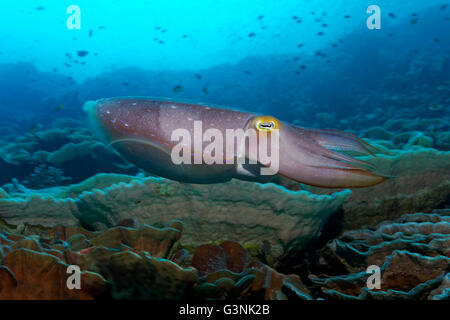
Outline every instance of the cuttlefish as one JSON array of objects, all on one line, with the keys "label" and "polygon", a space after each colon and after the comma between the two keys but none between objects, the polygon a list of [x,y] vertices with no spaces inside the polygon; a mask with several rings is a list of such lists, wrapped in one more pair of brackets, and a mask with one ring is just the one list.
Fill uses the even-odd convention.
[{"label": "cuttlefish", "polygon": [[[269,181],[277,174],[301,183],[326,188],[351,188],[372,186],[384,181],[386,177],[374,172],[375,167],[368,162],[355,158],[349,155],[374,155],[375,148],[355,135],[342,131],[327,129],[310,129],[296,126],[279,120],[274,117],[207,105],[144,97],[118,97],[85,102],[84,109],[87,113],[91,128],[96,136],[115,149],[125,158],[143,170],[158,176],[186,183],[219,183],[229,181],[233,178],[264,183]],[[266,161],[259,159],[258,153],[253,153],[247,147],[251,143],[246,140],[244,147],[234,146],[228,149],[224,140],[229,132],[245,131],[251,129],[258,134],[256,144],[261,144],[262,134],[266,137],[277,137],[277,147],[268,148],[268,153],[278,152],[276,171],[271,174],[262,174],[260,169],[271,165]],[[197,146],[206,151],[214,139],[217,144],[223,144],[221,151],[209,149],[210,153],[216,161],[199,160],[195,152]],[[200,123],[203,132],[214,132],[216,137],[199,140],[194,137]],[[190,158],[192,162],[177,163],[172,156],[175,149],[186,159]],[[184,133],[191,136],[184,139],[178,135],[174,140],[174,132]],[[266,138],[265,147],[269,144]]]}]

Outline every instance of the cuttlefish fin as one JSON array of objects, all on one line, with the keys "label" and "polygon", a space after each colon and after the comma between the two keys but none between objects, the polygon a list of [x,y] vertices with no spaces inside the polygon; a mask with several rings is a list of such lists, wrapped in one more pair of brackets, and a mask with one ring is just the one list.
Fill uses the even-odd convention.
[{"label": "cuttlefish fin", "polygon": [[109,142],[108,147],[113,145],[114,144],[122,143],[126,142],[130,142],[144,144],[157,149],[165,153],[170,155],[170,150],[162,145],[154,141],[150,141],[146,139],[140,138],[119,138],[121,139],[116,139]]}]

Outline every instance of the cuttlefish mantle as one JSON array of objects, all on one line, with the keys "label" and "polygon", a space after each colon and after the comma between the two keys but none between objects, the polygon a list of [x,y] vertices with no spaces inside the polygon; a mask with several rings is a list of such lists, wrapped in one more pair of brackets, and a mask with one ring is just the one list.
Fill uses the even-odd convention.
[{"label": "cuttlefish mantle", "polygon": [[[217,183],[229,181],[233,178],[261,182],[268,182],[277,174],[308,185],[330,188],[352,188],[374,186],[387,178],[374,172],[374,166],[369,163],[349,156],[347,152],[355,152],[361,155],[373,155],[374,147],[352,134],[343,131],[301,128],[281,121],[273,117],[204,105],[144,97],[118,97],[86,102],[84,106],[93,133],[107,144],[113,147],[128,160],[140,168],[158,176],[186,183]],[[216,150],[210,152],[216,162],[209,162],[204,159],[199,160],[195,152],[188,155],[185,150],[179,153],[193,161],[189,163],[175,163],[173,156],[173,148],[180,148],[180,140],[174,140],[174,132],[183,132],[195,136],[199,123],[204,131],[214,132],[225,137],[229,130],[253,130],[257,133],[256,144],[261,144],[263,133],[265,137],[277,137],[278,148],[277,170],[270,174],[261,174],[261,169],[271,165],[248,150],[237,147],[219,154]],[[211,138],[199,142],[195,138],[184,141],[184,146],[197,150],[195,144],[200,143],[201,150],[207,150],[211,142],[222,143],[224,151],[226,142]],[[248,160],[244,163],[234,160],[243,159]]]}]

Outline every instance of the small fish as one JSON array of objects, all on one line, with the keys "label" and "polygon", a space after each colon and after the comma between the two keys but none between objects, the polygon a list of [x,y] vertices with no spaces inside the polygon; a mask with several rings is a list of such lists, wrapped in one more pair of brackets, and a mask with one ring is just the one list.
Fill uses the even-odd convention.
[{"label": "small fish", "polygon": [[315,55],[316,53],[316,56],[324,57],[326,57],[328,56],[324,53],[320,51],[316,51]]},{"label": "small fish", "polygon": [[36,7],[37,12],[38,11],[41,11],[45,9],[44,7],[40,6]]},{"label": "small fish", "polygon": [[162,44],[166,43],[162,40],[157,41],[160,43],[158,44]]},{"label": "small fish", "polygon": [[324,23],[323,25],[322,23],[322,27],[324,27],[324,28],[329,26],[327,25],[329,24]]},{"label": "small fish", "polygon": [[417,18],[415,18],[411,20],[410,23],[414,25],[418,23],[419,19]]},{"label": "small fish", "polygon": [[436,37],[432,39],[434,40],[432,41],[436,42],[440,42],[440,39]]},{"label": "small fish", "polygon": [[256,33],[252,32],[248,34],[248,37],[253,37],[256,35],[254,34]]},{"label": "small fish", "polygon": [[183,91],[183,87],[181,85],[177,85],[172,88],[173,92],[178,93]]},{"label": "small fish", "polygon": [[344,15],[344,18],[347,19],[351,18],[351,16],[347,14],[348,15]]},{"label": "small fish", "polygon": [[252,74],[251,73],[251,71],[247,70],[245,70],[244,73],[248,75]]},{"label": "small fish", "polygon": [[296,16],[292,16],[293,21],[294,20],[297,20],[299,18]]},{"label": "small fish", "polygon": [[77,55],[80,57],[86,57],[84,56],[88,55],[89,52],[85,50],[79,50],[78,52],[77,50]]},{"label": "small fish", "polygon": [[449,5],[445,4],[441,6],[440,9],[441,10],[445,10],[448,6]]},{"label": "small fish", "polygon": [[389,13],[388,16],[392,18],[396,18],[395,14],[391,13]]},{"label": "small fish", "polygon": [[205,86],[202,88],[202,92],[205,94],[209,93],[208,92],[208,90],[207,86]]},{"label": "small fish", "polygon": [[197,73],[195,73],[195,77],[199,80],[203,79],[202,78],[201,74]]},{"label": "small fish", "polygon": [[304,70],[308,67],[306,65],[302,65],[301,64],[300,69]]},{"label": "small fish", "polygon": [[105,27],[103,26],[98,26],[98,29],[101,30],[105,29]]},{"label": "small fish", "polygon": [[324,35],[324,32],[318,32],[317,35],[320,36]]},{"label": "small fish", "polygon": [[124,81],[123,84],[123,86],[129,86],[130,84],[130,82],[126,81]]},{"label": "small fish", "polygon": [[61,104],[56,107],[56,111],[63,111],[65,108],[65,106]]},{"label": "small fish", "polygon": [[187,38],[189,36],[185,34],[184,35],[183,33],[182,38]]},{"label": "small fish", "polygon": [[301,48],[305,45],[303,43],[299,43],[297,46],[297,48]]},{"label": "small fish", "polygon": [[89,35],[88,33],[89,37],[92,37],[93,33],[92,29],[90,30],[89,31]]},{"label": "small fish", "polygon": [[259,20],[263,19],[264,15],[259,15],[257,19],[258,20]]}]

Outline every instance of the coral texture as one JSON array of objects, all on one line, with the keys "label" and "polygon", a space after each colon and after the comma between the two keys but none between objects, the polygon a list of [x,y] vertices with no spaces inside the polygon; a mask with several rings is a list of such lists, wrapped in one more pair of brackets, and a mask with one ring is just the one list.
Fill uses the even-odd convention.
[{"label": "coral texture", "polygon": [[[167,227],[159,228],[144,226],[137,228],[116,227],[97,232],[91,232],[81,229],[61,226],[43,229],[39,236],[34,235],[35,229],[24,230],[20,233],[11,233],[9,227],[2,226],[0,236],[0,248],[5,249],[0,261],[0,299],[95,299],[104,298],[127,299],[248,299],[252,298],[283,299],[291,298],[302,299],[311,299],[308,289],[297,276],[280,274],[271,268],[259,262],[249,262],[246,250],[236,242],[226,241],[214,247],[202,245],[195,250],[194,258],[186,259],[179,259],[180,239],[183,227],[179,221],[173,221]],[[81,271],[81,289],[68,289],[66,283],[68,277],[67,270],[68,265],[77,265]],[[225,264],[211,264],[210,261],[217,261],[224,258]],[[198,260],[198,254],[204,254],[208,255]],[[219,252],[210,248],[220,248]]]},{"label": "coral texture", "polygon": [[[449,284],[448,277],[450,270],[450,211],[443,210],[430,214],[418,213],[405,215],[394,221],[385,221],[376,227],[346,232],[341,237],[330,242],[321,252],[312,269],[312,273],[321,274],[309,276],[325,298],[355,299],[448,299]],[[366,272],[366,268],[373,265],[378,266],[381,272],[380,289],[368,289],[366,281],[371,274]]]},{"label": "coral texture", "polygon": [[158,178],[142,178],[107,174],[103,174],[90,179],[78,185],[45,190],[14,193],[0,199],[0,217],[9,223],[19,224],[24,222],[49,226],[60,224],[71,226],[81,225],[92,230],[98,230],[113,226],[126,219],[133,219],[141,224],[164,225],[175,219],[182,220],[186,227],[183,241],[192,245],[220,239],[237,241],[243,244],[251,244],[266,248],[266,259],[273,264],[281,257],[304,247],[312,240],[320,236],[322,228],[330,216],[340,208],[351,192],[347,190],[328,195],[315,195],[305,191],[293,192],[273,184],[264,185],[253,183],[238,181],[214,185],[199,185],[185,184]]}]

